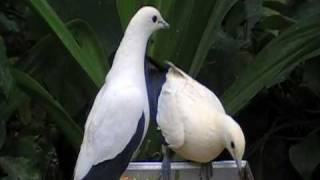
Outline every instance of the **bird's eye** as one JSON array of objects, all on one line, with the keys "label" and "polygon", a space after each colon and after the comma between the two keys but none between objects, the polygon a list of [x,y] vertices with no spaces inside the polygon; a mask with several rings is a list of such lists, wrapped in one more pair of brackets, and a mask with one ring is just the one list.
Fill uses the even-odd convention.
[{"label": "bird's eye", "polygon": [[235,147],[235,145],[233,141],[231,141],[231,148],[234,149]]},{"label": "bird's eye", "polygon": [[157,16],[154,15],[152,18],[152,21],[155,23],[157,20]]}]

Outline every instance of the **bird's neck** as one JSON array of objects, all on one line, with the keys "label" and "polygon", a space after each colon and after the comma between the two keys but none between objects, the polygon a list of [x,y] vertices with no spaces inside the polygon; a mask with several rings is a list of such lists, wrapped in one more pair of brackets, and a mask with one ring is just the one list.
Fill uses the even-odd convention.
[{"label": "bird's neck", "polygon": [[232,131],[237,124],[234,120],[227,115],[223,113],[218,113],[216,118],[217,126],[220,132],[218,133],[222,136],[220,136],[222,143],[223,141],[226,146],[227,144],[225,143],[228,143],[231,136]]},{"label": "bird's neck", "polygon": [[139,29],[139,27],[132,25],[130,28],[130,23],[126,31],[118,49],[115,55],[113,64],[109,74],[107,75],[114,78],[119,77],[124,77],[132,82],[137,83],[142,82],[140,83],[145,83],[144,67],[144,63],[147,43],[150,33],[142,33],[145,32],[143,29]]}]

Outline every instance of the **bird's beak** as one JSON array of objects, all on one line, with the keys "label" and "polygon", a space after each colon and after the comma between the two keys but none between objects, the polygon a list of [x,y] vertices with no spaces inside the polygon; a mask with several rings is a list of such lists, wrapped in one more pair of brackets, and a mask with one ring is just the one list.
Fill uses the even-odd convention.
[{"label": "bird's beak", "polygon": [[235,160],[238,170],[239,170],[239,175],[242,176],[242,161],[238,159]]},{"label": "bird's beak", "polygon": [[161,24],[162,28],[165,29],[169,29],[170,27],[170,25],[164,20],[159,20],[158,23]]}]

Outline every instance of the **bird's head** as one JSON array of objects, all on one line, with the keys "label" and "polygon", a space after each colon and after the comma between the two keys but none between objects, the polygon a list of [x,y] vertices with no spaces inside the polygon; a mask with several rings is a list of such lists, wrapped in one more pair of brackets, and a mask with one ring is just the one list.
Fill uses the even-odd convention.
[{"label": "bird's head", "polygon": [[237,122],[233,120],[230,116],[226,115],[224,119],[225,126],[224,127],[225,132],[226,130],[225,137],[225,146],[233,158],[235,160],[240,172],[241,172],[241,161],[244,153],[245,147],[245,140],[243,132],[241,128]]},{"label": "bird's head", "polygon": [[141,8],[140,8],[136,14],[133,17],[130,22],[128,27],[131,26],[135,28],[137,28],[151,35],[151,34],[157,30],[161,29],[165,29],[169,28],[169,24],[164,20],[160,13],[156,8],[149,6],[145,6]]}]

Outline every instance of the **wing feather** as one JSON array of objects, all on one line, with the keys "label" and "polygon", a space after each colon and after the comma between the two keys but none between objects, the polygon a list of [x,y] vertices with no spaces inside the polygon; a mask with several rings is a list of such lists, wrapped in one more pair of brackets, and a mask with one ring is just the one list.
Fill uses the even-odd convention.
[{"label": "wing feather", "polygon": [[143,93],[136,88],[132,88],[121,90],[117,89],[113,90],[104,85],[97,96],[88,117],[85,127],[84,139],[81,148],[75,171],[75,177],[84,177],[88,172],[92,166],[115,157],[123,151],[136,131],[137,126],[145,105]]}]

